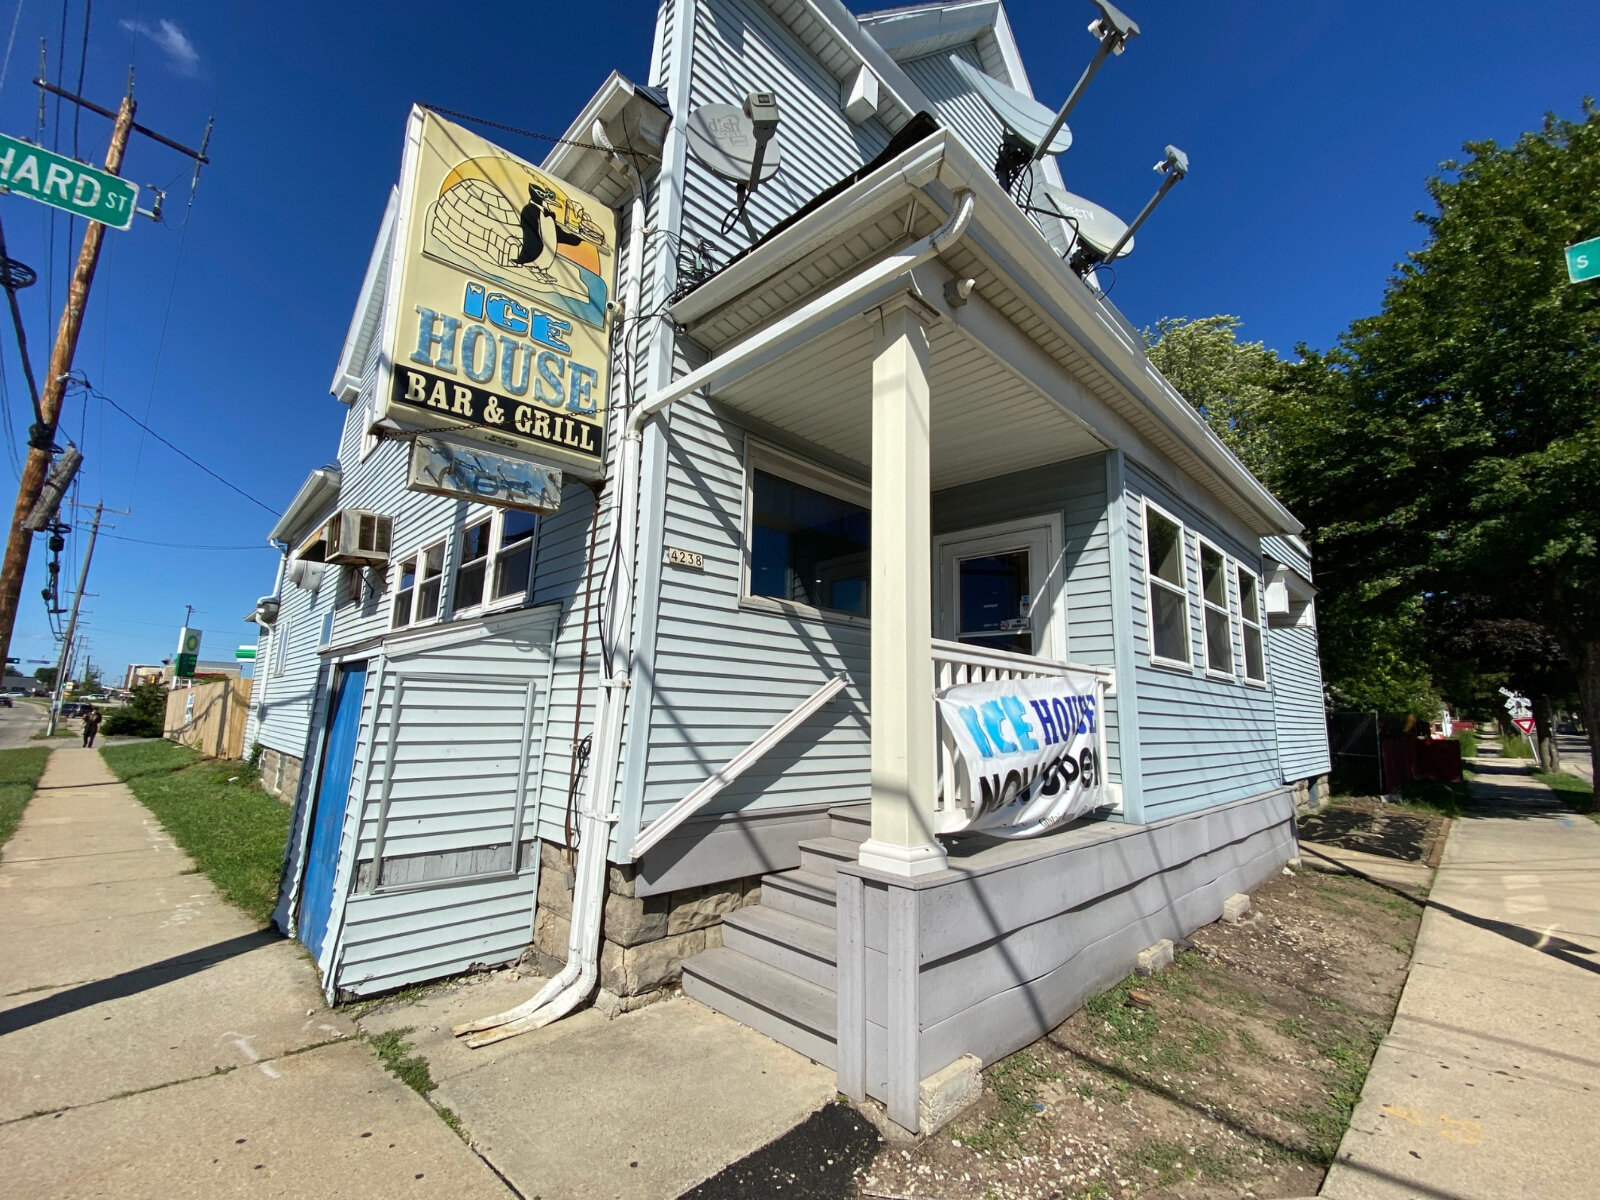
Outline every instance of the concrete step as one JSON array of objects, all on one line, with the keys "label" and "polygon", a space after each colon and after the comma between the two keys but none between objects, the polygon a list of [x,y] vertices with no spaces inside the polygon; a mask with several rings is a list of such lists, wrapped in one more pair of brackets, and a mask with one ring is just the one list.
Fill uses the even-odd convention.
[{"label": "concrete step", "polygon": [[870,804],[841,805],[831,808],[829,812],[832,836],[852,841],[858,844],[866,841],[870,836],[871,821]]},{"label": "concrete step", "polygon": [[836,988],[836,932],[833,928],[757,904],[726,915],[722,921],[723,945],[828,990]]},{"label": "concrete step", "polygon": [[684,961],[682,983],[685,994],[830,1068],[836,1066],[837,997],[831,992],[725,946],[708,950]]},{"label": "concrete step", "polygon": [[822,875],[802,870],[794,870],[762,876],[761,905],[823,925],[831,929],[836,928],[836,897],[833,874]]},{"label": "concrete step", "polygon": [[833,876],[841,864],[857,862],[860,843],[840,837],[826,837],[799,842],[801,854],[800,870],[820,875]]}]

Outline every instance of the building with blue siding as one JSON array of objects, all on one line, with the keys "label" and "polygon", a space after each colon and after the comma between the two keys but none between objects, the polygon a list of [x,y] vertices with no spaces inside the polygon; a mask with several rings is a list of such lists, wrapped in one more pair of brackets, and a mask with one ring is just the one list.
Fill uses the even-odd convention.
[{"label": "building with blue siding", "polygon": [[[311,949],[329,994],[357,996],[521,959],[553,978],[528,1004],[461,1029],[476,1045],[547,1022],[591,1001],[622,1011],[673,986],[838,1069],[841,1089],[917,1129],[920,1082],[967,1054],[987,1063],[1029,1042],[1129,970],[1138,951],[1216,919],[1227,896],[1255,888],[1294,855],[1293,809],[1318,798],[1328,768],[1310,556],[1297,524],[1144,357],[1142,340],[1098,289],[1075,221],[1022,206],[995,179],[1004,128],[970,74],[1032,94],[1003,6],[986,0],[853,16],[836,0],[663,0],[645,84],[613,73],[539,169],[617,216],[604,469],[592,482],[569,474],[555,510],[536,513],[410,487],[416,430],[383,416],[406,216],[398,188],[383,217],[331,389],[348,411],[335,463],[315,469],[271,535],[285,554],[262,621],[248,743],[296,814],[275,921]],[[945,704],[987,686],[1078,699],[1070,784],[1088,800],[1026,827],[993,824],[1044,794],[981,782]],[[692,152],[684,129],[708,105],[744,106],[753,92],[776,98],[778,169],[746,195]],[[361,520],[379,533],[342,562],[329,550]],[[1048,155],[1023,175],[1043,195],[1062,181]]]}]

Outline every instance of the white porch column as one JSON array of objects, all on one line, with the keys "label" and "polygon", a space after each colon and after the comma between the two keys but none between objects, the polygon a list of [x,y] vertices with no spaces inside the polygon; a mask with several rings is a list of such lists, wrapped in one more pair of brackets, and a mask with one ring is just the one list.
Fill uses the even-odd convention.
[{"label": "white porch column", "polygon": [[919,298],[905,292],[867,316],[878,323],[872,381],[871,632],[871,836],[859,850],[861,864],[908,877],[943,870],[947,857],[934,835],[936,755],[931,647],[932,609],[929,359],[927,327],[939,314]]}]

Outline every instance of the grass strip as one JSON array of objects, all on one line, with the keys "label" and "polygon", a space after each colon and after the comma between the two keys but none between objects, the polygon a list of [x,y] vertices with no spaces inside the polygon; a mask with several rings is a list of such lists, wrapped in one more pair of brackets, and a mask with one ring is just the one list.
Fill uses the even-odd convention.
[{"label": "grass strip", "polygon": [[1561,802],[1579,812],[1588,814],[1600,821],[1600,812],[1596,811],[1596,793],[1587,781],[1576,775],[1568,772],[1534,771],[1533,777],[1554,791]]},{"label": "grass strip", "polygon": [[0,847],[4,846],[19,824],[23,811],[34,793],[49,756],[48,747],[31,747],[0,751]]},{"label": "grass strip", "polygon": [[108,766],[134,793],[227,900],[264,925],[274,908],[290,819],[289,809],[262,791],[249,769],[241,762],[203,759],[195,750],[162,741],[148,741],[105,747],[101,753]]}]

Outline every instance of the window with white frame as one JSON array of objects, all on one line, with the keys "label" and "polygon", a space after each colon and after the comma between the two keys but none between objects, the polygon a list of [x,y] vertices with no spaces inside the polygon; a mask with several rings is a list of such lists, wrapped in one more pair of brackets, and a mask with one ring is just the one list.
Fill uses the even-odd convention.
[{"label": "window with white frame", "polygon": [[862,617],[869,616],[870,526],[869,490],[854,481],[765,447],[751,445],[747,457],[747,571],[746,596],[749,600]]},{"label": "window with white frame", "polygon": [[1261,590],[1258,576],[1241,566],[1237,570],[1241,613],[1242,637],[1244,652],[1244,674],[1246,679],[1255,683],[1264,683],[1266,679],[1263,642],[1263,624],[1261,610]]},{"label": "window with white frame", "polygon": [[392,608],[392,628],[398,628],[432,619],[438,615],[444,563],[444,543],[440,542],[402,560],[397,572],[395,597]]},{"label": "window with white frame", "polygon": [[1149,638],[1151,658],[1188,667],[1191,663],[1189,602],[1187,588],[1184,529],[1181,523],[1145,502],[1145,546],[1149,612]]},{"label": "window with white frame", "polygon": [[516,510],[501,510],[470,523],[462,531],[461,546],[452,595],[452,610],[457,612],[503,601],[510,603],[524,599],[530,586],[537,518],[535,514]]},{"label": "window with white frame", "polygon": [[1208,673],[1233,677],[1234,673],[1231,617],[1229,599],[1227,560],[1220,550],[1202,541],[1200,547],[1201,596],[1204,609],[1205,662]]}]

